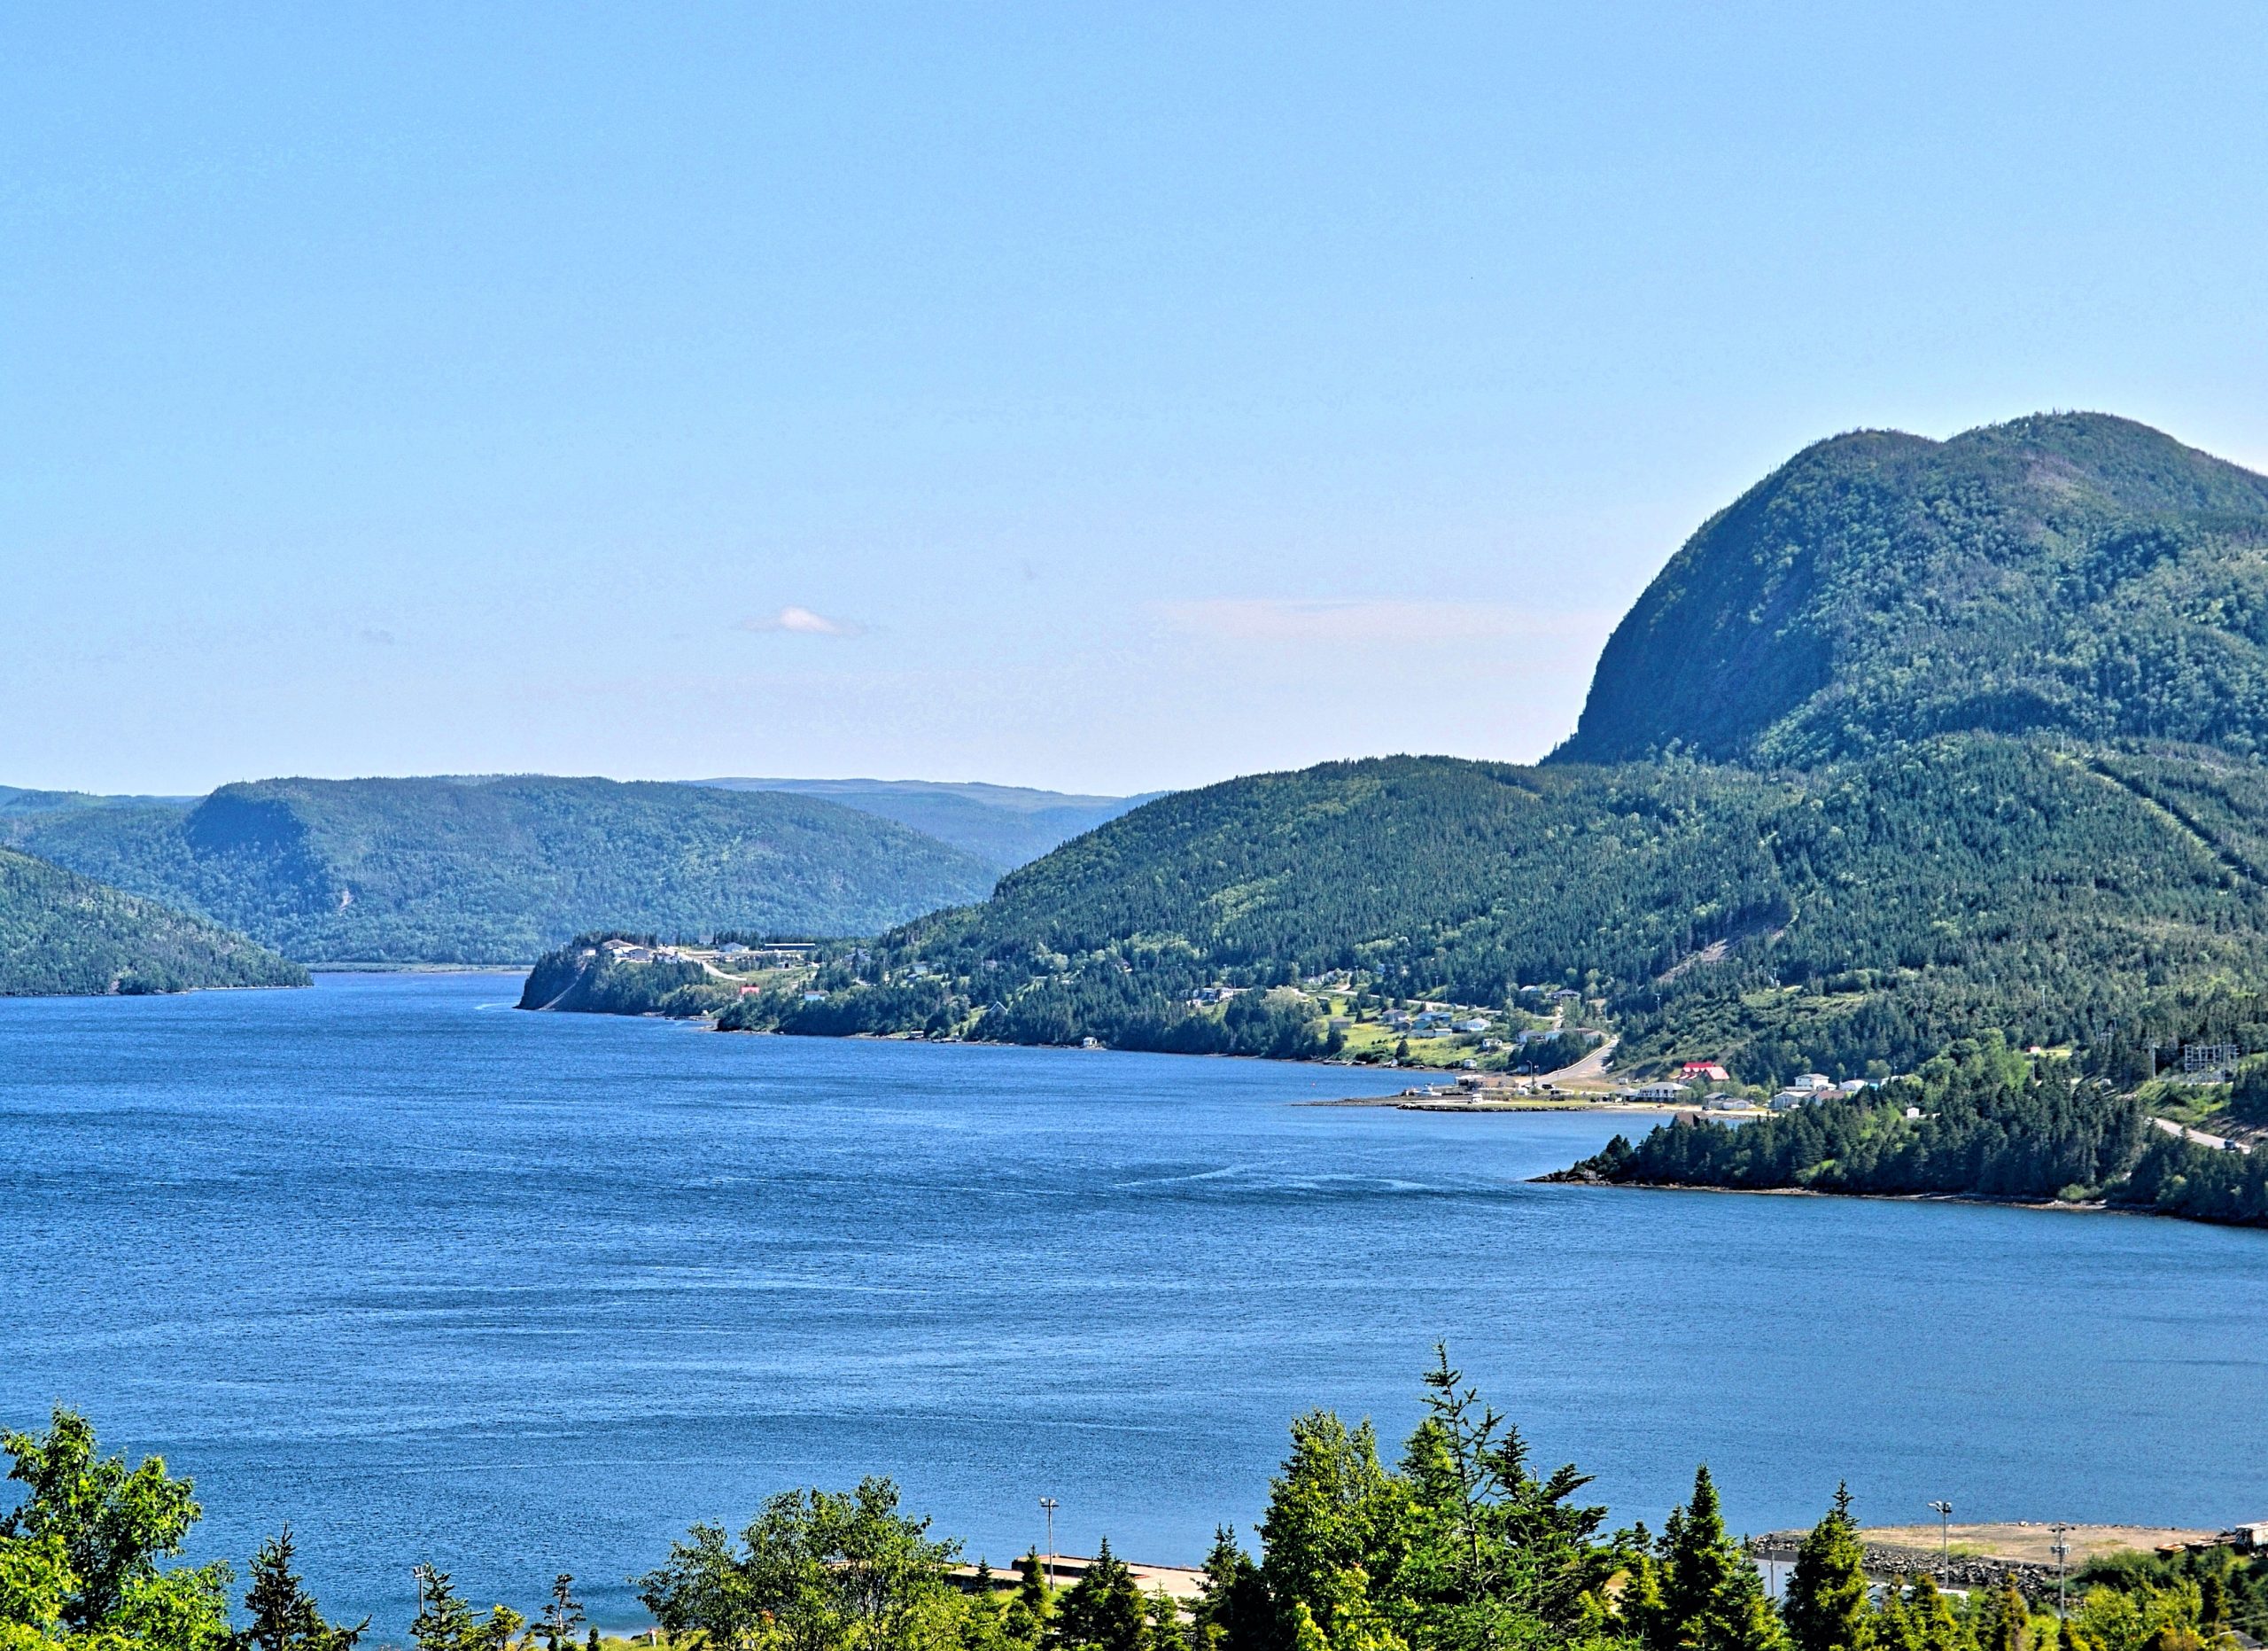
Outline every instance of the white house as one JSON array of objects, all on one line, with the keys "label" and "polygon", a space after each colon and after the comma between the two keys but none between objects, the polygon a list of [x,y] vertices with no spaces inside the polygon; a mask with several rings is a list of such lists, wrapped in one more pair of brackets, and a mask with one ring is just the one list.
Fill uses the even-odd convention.
[{"label": "white house", "polygon": [[1791,1088],[1810,1091],[1825,1091],[1836,1087],[1834,1080],[1824,1074],[1814,1072],[1801,1074],[1792,1080]]},{"label": "white house", "polygon": [[1633,1098],[1643,1101],[1664,1102],[1675,1102],[1689,1093],[1688,1086],[1675,1081],[1662,1081],[1638,1087],[1632,1092]]}]

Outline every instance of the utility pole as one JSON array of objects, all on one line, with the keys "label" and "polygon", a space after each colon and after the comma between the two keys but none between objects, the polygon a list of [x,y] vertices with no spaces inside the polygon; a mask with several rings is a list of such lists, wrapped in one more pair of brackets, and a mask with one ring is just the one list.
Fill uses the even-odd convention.
[{"label": "utility pole", "polygon": [[2066,1589],[2065,1579],[2068,1548],[2067,1535],[2071,1527],[2068,1523],[2058,1523],[2050,1526],[2055,1538],[2052,1550],[2058,1562],[2058,1615],[2060,1619],[2066,1614]]},{"label": "utility pole", "polygon": [[1059,1504],[1055,1499],[1045,1497],[1038,1499],[1046,1518],[1046,1539],[1047,1545],[1046,1585],[1051,1594],[1055,1586],[1055,1545],[1052,1531],[1052,1521]]},{"label": "utility pole", "polygon": [[1948,1582],[1950,1578],[1949,1547],[1949,1520],[1953,1508],[1949,1501],[1940,1499],[1930,1502],[1927,1506],[1939,1515],[1941,1522],[1941,1567]]}]

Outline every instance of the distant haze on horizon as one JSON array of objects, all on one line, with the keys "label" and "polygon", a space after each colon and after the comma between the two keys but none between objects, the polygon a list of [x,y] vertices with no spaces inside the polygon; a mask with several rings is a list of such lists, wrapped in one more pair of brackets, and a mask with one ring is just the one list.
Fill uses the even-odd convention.
[{"label": "distant haze on horizon", "polygon": [[578,11],[17,9],[0,18],[0,784],[174,794],[261,775],[487,773],[955,777],[1115,796],[1384,751],[1534,759],[1572,729],[1602,641],[1650,576],[1705,518],[1809,441],[1862,424],[1938,435],[2054,407],[2116,411],[2254,469],[2268,468],[2266,11],[2228,5],[1635,9],[1576,16],[1495,7],[1063,10]]}]

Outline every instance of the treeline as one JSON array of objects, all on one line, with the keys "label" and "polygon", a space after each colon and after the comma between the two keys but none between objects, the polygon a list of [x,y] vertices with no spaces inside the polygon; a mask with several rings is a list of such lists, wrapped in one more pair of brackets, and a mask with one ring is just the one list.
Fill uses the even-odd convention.
[{"label": "treeline", "polygon": [[2218,1151],[2155,1132],[2133,1098],[2072,1071],[2069,1061],[2028,1059],[1992,1038],[1961,1041],[1910,1077],[1854,1098],[1822,1100],[1734,1127],[1683,1118],[1655,1129],[1635,1145],[1618,1135],[1602,1152],[1557,1178],[1644,1185],[1809,1190],[1863,1195],[1932,1194],[2027,1200],[2103,1201],[2206,1220],[2268,1225],[2268,1152]]},{"label": "treeline", "polygon": [[[2223,1554],[2101,1567],[2084,1575],[2078,1609],[2059,1620],[2012,1588],[1949,1597],[1925,1577],[1871,1587],[1849,1498],[1842,1492],[1805,1542],[1776,1606],[1741,1543],[1728,1532],[1707,1468],[1658,1536],[1641,1525],[1608,1531],[1605,1509],[1580,1499],[1589,1481],[1573,1466],[1541,1470],[1522,1435],[1465,1386],[1443,1353],[1425,1380],[1425,1413],[1390,1466],[1371,1428],[1320,1410],[1298,1418],[1259,1529],[1257,1555],[1220,1530],[1194,1601],[1145,1592],[1107,1541],[1074,1585],[1058,1590],[1035,1552],[1006,1577],[955,1569],[961,1548],[904,1508],[890,1480],[871,1477],[850,1491],[791,1491],[772,1497],[742,1531],[697,1524],[635,1585],[668,1640],[700,1651],[2199,1651],[2230,1629],[2258,1628],[2268,1611],[2268,1566]],[[237,1625],[229,1565],[168,1566],[201,1510],[161,1461],[101,1458],[84,1420],[58,1408],[45,1436],[5,1436],[24,1499],[0,1524],[0,1651],[353,1651],[369,1626],[329,1622],[296,1571],[288,1527],[253,1557]],[[421,1565],[409,1641],[419,1651],[558,1651],[601,1646],[563,1573],[532,1617],[501,1605],[477,1613],[443,1573]]]},{"label": "treeline", "polygon": [[304,968],[214,923],[98,883],[28,856],[0,849],[0,996],[140,994],[206,988],[306,985],[309,978]]}]

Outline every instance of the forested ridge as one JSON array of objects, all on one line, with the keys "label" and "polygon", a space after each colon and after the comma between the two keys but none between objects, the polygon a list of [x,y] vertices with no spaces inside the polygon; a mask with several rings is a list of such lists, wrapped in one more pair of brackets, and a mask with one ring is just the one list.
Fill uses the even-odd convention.
[{"label": "forested ridge", "polygon": [[[2183,1016],[2182,1003],[2268,981],[2268,480],[2115,417],[2058,414],[1976,431],[1949,441],[1864,432],[1810,448],[1704,527],[1648,589],[1604,653],[1578,735],[1541,767],[1394,756],[1247,777],[1155,800],[1003,878],[990,901],[922,918],[832,962],[816,1004],[798,996],[738,1005],[735,1023],[811,1032],[902,1031],[1028,1041],[1314,1055],[1329,1047],[1324,1005],[1299,985],[1337,970],[1379,997],[1500,1005],[1522,986],[1574,992],[1621,1033],[1617,1070],[1643,1076],[1684,1059],[1720,1059],[1742,1082],[1773,1085],[1808,1069],[1856,1076],[1909,1071],[1961,1037],[2102,1050]],[[1214,985],[1268,993],[1192,1002]]]},{"label": "forested ridge", "polygon": [[[2268,770],[2191,751],[2132,752],[1971,735],[1946,737],[1856,763],[1775,772],[1689,763],[1524,767],[1442,759],[1387,758],[1239,780],[1161,799],[1005,878],[987,905],[944,912],[886,934],[827,976],[828,1003],[773,1005],[790,1030],[927,1031],[1037,1043],[1094,1036],[1119,1047],[1317,1054],[1324,1042],[1318,1006],[1308,1003],[1305,1032],[1278,1022],[1254,1034],[1186,1000],[1209,982],[1279,989],[1330,970],[1349,970],[1397,996],[1496,1004],[1518,986],[1570,987],[1600,1001],[1624,1036],[1619,1069],[1642,1073],[1684,1058],[1722,1058],[1744,1081],[1775,1084],[1807,1069],[1881,1075],[1908,1070],[1956,1038],[1999,1029],[2024,1042],[2094,1044],[2187,985],[2260,977],[2268,967],[2268,892],[2230,862],[2253,853],[2239,820],[2268,817]],[[2144,793],[2179,788],[2190,798],[2186,824]]]},{"label": "forested ridge", "polygon": [[811,797],[592,779],[509,776],[488,779],[276,780],[223,787],[192,807],[87,806],[0,816],[0,839],[101,880],[198,912],[303,961],[523,962],[583,930],[615,927],[696,931],[723,927],[796,933],[859,934],[988,891],[993,873],[977,858],[880,817]]},{"label": "forested ridge", "polygon": [[[1658,1535],[1641,1523],[1611,1530],[1580,1468],[1538,1462],[1527,1441],[1450,1367],[1444,1350],[1425,1378],[1424,1416],[1391,1460],[1371,1426],[1321,1409],[1296,1417],[1251,1549],[1221,1526],[1192,1599],[1145,1592],[1106,1538],[1073,1585],[1058,1586],[1035,1551],[1005,1572],[954,1567],[965,1555],[877,1475],[850,1489],[796,1488],[769,1496],[742,1530],[696,1523],[635,1585],[667,1644],[703,1651],[2198,1651],[2268,1624],[2268,1559],[2219,1548],[2091,1566],[2059,1610],[2054,1591],[2029,1598],[2014,1584],[1951,1593],[1927,1575],[1871,1580],[1851,1499],[1839,1487],[1802,1545],[1777,1603],[1725,1517],[1706,1467]],[[84,1418],[58,1406],[46,1430],[4,1437],[22,1500],[0,1521],[0,1647],[6,1651],[354,1651],[373,1624],[330,1621],[304,1579],[288,1523],[251,1557],[241,1595],[229,1561],[177,1562],[203,1509],[162,1460],[103,1456]],[[568,1572],[526,1614],[503,1603],[478,1612],[448,1573],[416,1562],[416,1608],[406,1639],[421,1651],[628,1651],[589,1625]]]},{"label": "forested ridge", "polygon": [[198,988],[301,985],[308,977],[299,966],[216,924],[110,887],[31,857],[0,848],[0,995],[19,996],[160,993]]}]

